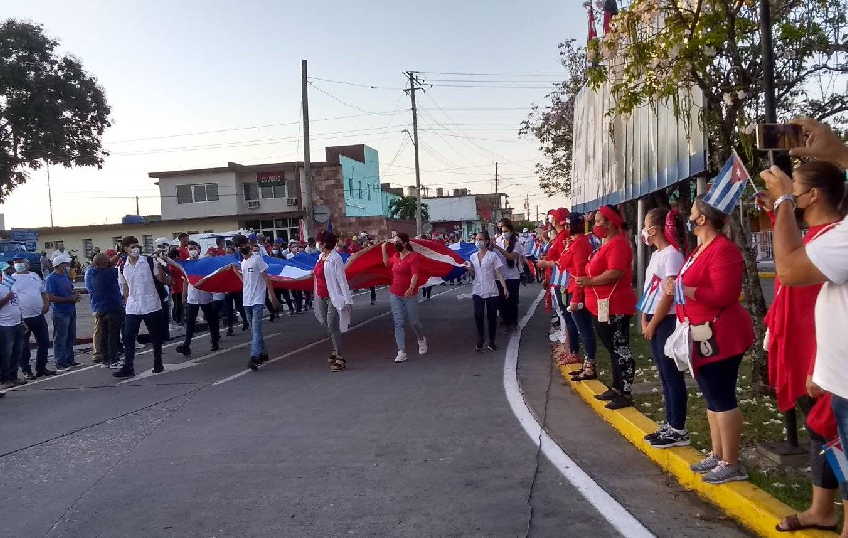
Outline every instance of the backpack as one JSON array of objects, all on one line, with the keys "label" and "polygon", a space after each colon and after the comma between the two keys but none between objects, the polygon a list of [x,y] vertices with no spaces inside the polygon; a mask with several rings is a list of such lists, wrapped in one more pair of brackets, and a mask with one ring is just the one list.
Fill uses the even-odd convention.
[{"label": "backpack", "polygon": [[[160,302],[164,302],[168,295],[165,285],[158,280],[155,276],[154,266],[154,262],[151,256],[144,256],[148,263],[156,290],[159,296]],[[123,274],[127,259],[126,257],[122,257],[120,262],[118,268],[123,277]]]}]

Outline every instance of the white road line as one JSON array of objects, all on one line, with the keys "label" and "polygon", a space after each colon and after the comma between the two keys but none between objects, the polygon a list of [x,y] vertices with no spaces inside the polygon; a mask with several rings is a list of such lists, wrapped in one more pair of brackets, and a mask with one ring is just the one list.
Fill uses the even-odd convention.
[{"label": "white road line", "polygon": [[[318,345],[329,341],[328,336],[319,340],[315,341],[271,359],[264,364],[260,369],[272,363],[302,352],[312,348]],[[378,319],[391,315],[391,311],[387,311],[371,317],[350,327],[348,333]],[[252,372],[254,370],[246,369],[235,374],[219,380],[213,383],[212,386],[220,385],[239,378]],[[432,295],[433,298],[455,291],[458,287],[451,289]],[[419,297],[418,302],[421,303],[425,301],[423,297]]]},{"label": "white road line", "polygon": [[537,297],[521,321],[516,331],[512,334],[506,351],[503,380],[505,393],[512,410],[521,425],[534,444],[541,442],[541,451],[560,472],[613,527],[625,537],[654,537],[651,532],[574,462],[540,425],[526,403],[517,378],[517,363],[521,333],[544,296],[544,290]]}]

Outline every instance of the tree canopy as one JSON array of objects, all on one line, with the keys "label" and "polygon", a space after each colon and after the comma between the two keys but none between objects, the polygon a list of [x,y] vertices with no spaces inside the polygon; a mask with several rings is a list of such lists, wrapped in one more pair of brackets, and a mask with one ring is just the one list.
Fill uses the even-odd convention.
[{"label": "tree canopy", "polygon": [[110,124],[109,118],[110,110],[103,91],[94,77],[86,73],[78,59],[57,53],[59,42],[46,36],[40,25],[9,19],[0,24],[0,201],[4,201],[16,186],[26,182],[29,171],[36,170],[46,164],[60,164],[66,167],[79,166],[101,166],[107,153],[102,147],[102,133]]},{"label": "tree canopy", "polygon": [[[413,196],[405,196],[391,200],[389,204],[389,213],[391,218],[412,220],[416,218],[417,198]],[[422,220],[425,221],[429,220],[429,213],[427,203],[422,203],[421,210]]]}]

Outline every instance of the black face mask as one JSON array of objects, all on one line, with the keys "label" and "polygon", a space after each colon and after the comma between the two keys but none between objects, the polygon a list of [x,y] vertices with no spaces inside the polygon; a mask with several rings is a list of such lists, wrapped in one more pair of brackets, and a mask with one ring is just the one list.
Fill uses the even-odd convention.
[{"label": "black face mask", "polygon": [[249,247],[242,247],[239,249],[240,253],[244,256],[246,256],[250,255],[252,249],[248,246]]},{"label": "black face mask", "polygon": [[399,252],[403,252],[405,249],[404,244],[401,242],[395,242],[394,245],[397,251]]}]

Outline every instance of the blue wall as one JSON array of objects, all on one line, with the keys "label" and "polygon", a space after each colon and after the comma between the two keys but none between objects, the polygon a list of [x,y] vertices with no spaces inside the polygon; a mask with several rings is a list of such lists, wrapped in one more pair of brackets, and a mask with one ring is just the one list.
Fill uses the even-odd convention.
[{"label": "blue wall", "polygon": [[363,163],[340,154],[339,160],[341,165],[344,187],[345,211],[347,217],[368,216],[380,216],[385,214],[383,193],[380,188],[378,151],[366,146],[364,152],[365,162]]}]

